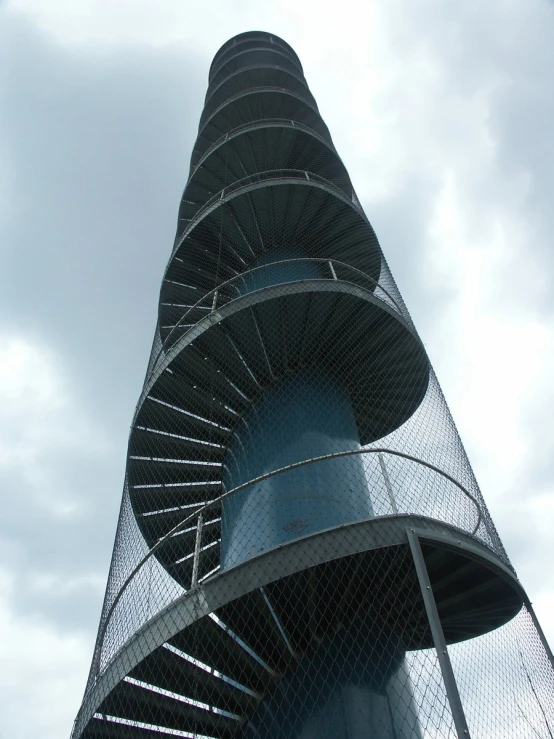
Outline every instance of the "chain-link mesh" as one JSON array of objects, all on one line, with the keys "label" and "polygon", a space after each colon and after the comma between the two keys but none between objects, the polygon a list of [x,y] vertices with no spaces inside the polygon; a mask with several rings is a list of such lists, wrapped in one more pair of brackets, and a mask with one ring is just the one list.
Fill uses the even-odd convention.
[{"label": "chain-link mesh", "polygon": [[475,737],[515,739],[544,737],[550,739],[554,734],[554,676],[550,662],[529,611],[524,607],[516,617],[505,625],[479,638],[452,646],[450,652],[471,733]]},{"label": "chain-link mesh", "polygon": [[[552,737],[552,663],[491,519],[423,346],[304,79],[298,57],[286,43],[265,33],[243,34],[222,47],[211,68],[210,85],[180,209],[175,244],[162,282],[158,322],[144,385],[132,425],[122,507],[92,668],[73,737],[267,737],[283,739],[416,739],[464,736],[468,726],[474,737]],[[426,581],[414,564],[409,537],[421,537]]]}]

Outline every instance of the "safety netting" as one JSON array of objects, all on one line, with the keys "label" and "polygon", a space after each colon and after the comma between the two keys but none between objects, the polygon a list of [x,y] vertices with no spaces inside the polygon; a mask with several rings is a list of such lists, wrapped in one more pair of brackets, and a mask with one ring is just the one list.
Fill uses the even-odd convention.
[{"label": "safety netting", "polygon": [[188,180],[179,209],[177,234],[161,287],[158,322],[144,385],[131,428],[123,500],[99,631],[84,700],[75,724],[73,738],[242,737],[282,739],[552,738],[554,729],[554,676],[551,653],[494,527],[425,350],[302,74],[297,55],[285,42],[270,34],[248,33],[231,40],[216,54]]}]

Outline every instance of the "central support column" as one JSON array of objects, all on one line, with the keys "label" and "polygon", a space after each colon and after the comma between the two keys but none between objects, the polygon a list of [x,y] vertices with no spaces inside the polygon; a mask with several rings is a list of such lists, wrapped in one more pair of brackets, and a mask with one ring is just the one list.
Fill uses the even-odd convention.
[{"label": "central support column", "polygon": [[[264,700],[243,731],[248,739],[422,739],[402,642],[386,625],[366,621],[354,622],[325,638],[312,655],[304,657],[293,672],[283,678],[274,694]],[[222,511],[221,565],[227,568],[294,538],[374,516],[362,455],[355,455],[316,463],[283,473],[248,487],[224,501]],[[348,391],[328,370],[318,365],[305,368],[277,382],[265,391],[244,415],[235,429],[224,466],[224,486],[229,490],[259,476],[293,463],[323,455],[360,448],[357,426]]]},{"label": "central support column", "polygon": [[[263,393],[243,417],[236,428],[226,457],[224,480],[225,489],[229,490],[259,476],[288,465],[322,455],[361,448],[354,415],[348,393],[329,371],[318,366],[305,369],[277,382]],[[310,464],[284,473],[251,486],[225,500],[223,506],[221,559],[222,567],[226,568],[289,540],[348,522],[365,519],[373,515],[367,480],[361,455]]]},{"label": "central support column", "polygon": [[354,622],[349,629],[343,629],[321,644],[315,655],[302,661],[293,675],[285,677],[274,694],[262,702],[257,712],[245,728],[245,736],[249,739],[422,739],[410,679],[407,672],[403,650],[394,636],[379,627],[362,622]]}]

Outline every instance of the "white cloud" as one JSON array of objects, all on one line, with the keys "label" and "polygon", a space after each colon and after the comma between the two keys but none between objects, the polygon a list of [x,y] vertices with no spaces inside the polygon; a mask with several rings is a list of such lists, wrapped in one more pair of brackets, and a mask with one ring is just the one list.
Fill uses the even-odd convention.
[{"label": "white cloud", "polygon": [[20,336],[0,334],[0,472],[15,472],[35,489],[35,500],[60,515],[68,514],[76,507],[79,490],[62,492],[52,484],[50,462],[52,454],[69,456],[85,449],[87,454],[102,457],[108,449],[101,433],[89,420],[75,395],[74,383],[63,369],[59,358],[45,344]]},{"label": "white cloud", "polygon": [[92,646],[91,639],[78,632],[56,629],[54,625],[32,618],[14,616],[12,597],[17,586],[8,572],[0,569],[0,662],[2,666],[0,673],[0,692],[2,696],[2,735],[11,739],[26,739],[30,736],[39,736],[43,739],[57,739],[61,736],[69,736],[74,716],[74,706],[78,705],[83,691],[83,681],[74,679],[76,675],[85,675],[88,668]]},{"label": "white cloud", "polygon": [[[20,532],[37,521],[36,540],[27,540],[14,528],[3,527],[0,542],[4,563],[0,573],[0,662],[3,667],[0,676],[2,735],[24,739],[32,734],[53,738],[69,734],[76,706],[81,698],[92,647],[92,635],[67,626],[68,618],[61,618],[64,610],[71,607],[71,600],[88,602],[93,592],[99,602],[104,589],[105,575],[87,571],[79,577],[69,577],[66,571],[57,571],[55,562],[44,556],[38,559],[32,548],[44,546],[56,520],[73,519],[78,526],[87,502],[82,499],[82,490],[64,486],[64,466],[74,455],[91,455],[102,459],[106,452],[105,443],[76,396],[75,384],[63,367],[61,359],[43,342],[11,334],[0,334],[0,473],[3,481],[2,492],[4,525],[12,507],[20,511]],[[71,558],[70,541],[65,541],[66,557]],[[55,544],[63,548],[64,541]]]}]

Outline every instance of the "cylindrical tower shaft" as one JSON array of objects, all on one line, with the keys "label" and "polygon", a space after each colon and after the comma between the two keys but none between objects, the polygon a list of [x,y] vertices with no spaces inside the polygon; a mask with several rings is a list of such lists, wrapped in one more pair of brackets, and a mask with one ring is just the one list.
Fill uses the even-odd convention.
[{"label": "cylindrical tower shaft", "polygon": [[[554,684],[550,653],[492,523],[424,349],[308,86],[298,56],[285,41],[269,33],[249,32],[228,41],[215,56],[188,179],[179,208],[177,234],[161,287],[158,326],[145,382],[132,425],[123,503],[98,638],[84,701],[74,728],[74,739],[158,739],[162,736],[219,739],[422,739],[426,737],[511,736],[552,735],[554,718],[544,697]],[[488,664],[477,685],[467,677],[467,664]],[[501,685],[517,686],[517,695],[502,693]]]},{"label": "cylindrical tower shaft", "polygon": [[[276,372],[236,423],[223,462],[223,487],[227,491],[288,465],[339,452],[360,449],[360,434],[356,421],[356,401],[336,367],[308,357],[305,363],[282,369],[288,331],[295,318],[290,303],[266,302],[258,323],[266,354],[276,360]],[[239,288],[240,295],[267,290],[287,283],[318,279],[323,269],[332,273],[332,264],[308,261],[314,252],[301,240],[302,232],[317,232],[317,214],[308,219],[299,208],[289,207],[279,191],[281,178],[299,175],[310,183],[310,176],[318,175],[317,184],[336,186],[352,200],[353,191],[341,161],[332,148],[329,136],[322,140],[305,124],[299,132],[293,118],[284,129],[280,118],[259,117],[256,121],[242,121],[242,137],[231,122],[231,108],[228,104],[226,128],[218,160],[219,185],[230,189],[257,179],[274,180],[275,193],[268,187],[255,204],[249,199],[247,210],[235,210],[239,228],[260,231],[271,207],[272,222],[266,226],[248,267],[265,267],[247,275]],[[409,735],[394,728],[404,723],[387,697],[387,686],[402,668],[407,686],[400,702],[411,707],[410,736],[420,736],[399,641],[389,633],[383,638],[369,628],[366,645],[362,632],[339,645],[337,639],[329,643],[329,657],[301,663],[288,688],[281,688],[287,697],[280,707],[268,712],[253,732],[262,737],[322,736],[324,722],[328,736],[361,738],[370,732],[384,739]],[[362,456],[347,456],[330,461],[324,466],[308,465],[246,487],[223,503],[221,518],[221,568],[227,568],[294,538],[372,517],[371,494]],[[258,86],[279,87],[311,99],[298,62],[270,37],[260,37],[247,49],[245,41],[215,58],[204,114],[238,94]],[[368,231],[359,256],[360,266],[370,260],[376,278],[380,272],[379,256]],[[397,422],[396,408],[384,397],[383,432],[393,430]],[[347,232],[353,218],[347,209],[337,219],[334,226]],[[315,692],[318,697],[311,706],[303,697],[304,711],[298,711],[297,697]],[[409,405],[414,411],[423,394],[416,383]],[[364,668],[356,667],[358,651],[367,652]],[[371,644],[379,639],[392,647],[371,651]],[[201,196],[193,175],[188,188]],[[298,188],[293,186],[287,199],[293,203]],[[226,221],[221,217],[222,239],[227,236]],[[367,706],[362,720],[358,715],[361,701]],[[350,310],[350,322],[355,323],[355,301]],[[340,239],[332,247],[342,258]],[[373,364],[377,366],[383,361],[376,351]],[[343,660],[338,679],[336,658]],[[310,247],[318,246],[318,238],[312,238]],[[388,393],[397,395],[392,382]]]}]

